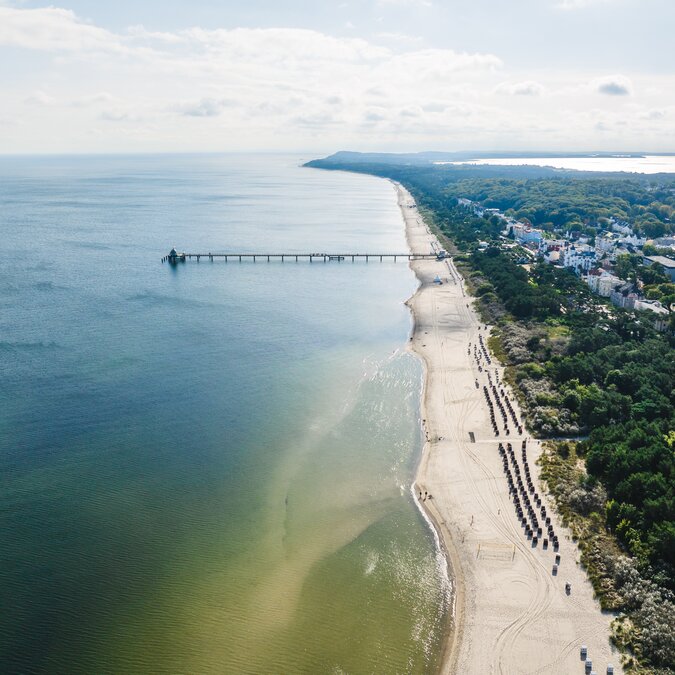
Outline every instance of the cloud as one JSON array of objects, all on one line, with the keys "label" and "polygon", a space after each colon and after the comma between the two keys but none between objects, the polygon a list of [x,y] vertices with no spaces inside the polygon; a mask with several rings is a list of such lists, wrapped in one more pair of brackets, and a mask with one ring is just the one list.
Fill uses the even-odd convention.
[{"label": "cloud", "polygon": [[119,109],[112,109],[108,110],[104,110],[99,114],[99,119],[107,121],[111,121],[115,122],[124,121],[131,119],[131,115],[128,111]]},{"label": "cloud", "polygon": [[174,33],[151,31],[147,30],[142,24],[128,27],[126,33],[132,38],[140,40],[152,40],[170,44],[179,44],[185,42],[185,38]]},{"label": "cloud", "polygon": [[614,75],[607,77],[596,79],[592,84],[597,92],[604,95],[615,96],[630,96],[632,92],[632,84],[629,79],[621,75]]},{"label": "cloud", "polygon": [[52,105],[56,103],[56,99],[48,94],[41,90],[37,90],[23,100],[27,105],[43,106],[47,106]]},{"label": "cloud", "polygon": [[120,37],[106,30],[82,21],[70,10],[53,7],[34,9],[21,9],[0,6],[0,46],[20,47],[35,50],[73,52],[89,51],[122,52],[126,49]]},{"label": "cloud", "polygon": [[416,106],[407,106],[398,112],[401,117],[415,118],[419,118],[424,116],[424,111],[420,106]]},{"label": "cloud", "polygon": [[659,120],[666,118],[668,114],[666,110],[660,109],[653,109],[648,111],[641,115],[641,119],[650,120],[652,121]]},{"label": "cloud", "polygon": [[425,112],[436,113],[442,113],[448,108],[448,104],[444,103],[436,102],[430,102],[423,105],[422,107]]},{"label": "cloud", "polygon": [[379,108],[372,108],[367,110],[363,116],[363,120],[367,123],[373,124],[385,121],[387,118],[386,114],[386,110]]},{"label": "cloud", "polygon": [[103,91],[81,97],[78,101],[74,103],[85,106],[101,104],[109,104],[113,103],[118,99],[108,92]]},{"label": "cloud", "polygon": [[218,99],[206,97],[196,101],[183,102],[176,104],[172,109],[182,115],[190,117],[215,117],[220,115],[225,108],[234,106],[234,102],[224,98]]},{"label": "cloud", "polygon": [[504,82],[498,85],[495,89],[495,93],[502,94],[520,96],[540,96],[544,91],[544,87],[540,83],[533,81],[524,81],[515,83]]},{"label": "cloud", "polygon": [[[5,84],[2,115],[16,122],[17,133],[4,134],[4,151],[104,151],[137,150],[290,149],[310,146],[328,151],[336,144],[378,148],[433,147],[441,142],[446,147],[538,147],[552,138],[559,148],[569,145],[607,149],[630,142],[635,147],[675,148],[675,78],[670,74],[633,74],[637,94],[618,105],[615,97],[633,93],[633,83],[620,74],[597,78],[583,71],[510,70],[496,54],[427,47],[401,34],[375,34],[369,39],[333,36],[316,30],[281,28],[184,29],[158,33],[141,25],[113,32],[84,20],[71,11],[52,7],[38,10],[3,6],[0,1],[0,43],[13,49],[6,55],[27,78],[14,77]],[[40,59],[40,70],[20,50],[39,50],[51,57]],[[589,97],[599,111],[587,115]],[[600,135],[594,125],[600,120],[607,127]],[[39,106],[49,106],[49,124],[44,124],[46,110]]]}]

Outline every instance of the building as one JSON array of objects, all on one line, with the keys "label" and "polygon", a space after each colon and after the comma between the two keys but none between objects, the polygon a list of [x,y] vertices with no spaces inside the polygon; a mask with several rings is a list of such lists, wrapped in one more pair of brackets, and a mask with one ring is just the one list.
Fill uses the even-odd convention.
[{"label": "building", "polygon": [[651,311],[656,313],[665,315],[669,315],[669,312],[667,308],[663,307],[659,301],[640,299],[635,302],[634,310],[645,311]]},{"label": "building", "polygon": [[602,272],[598,269],[591,269],[588,273],[584,280],[589,287],[592,292],[598,293],[598,288],[599,280],[602,274]]},{"label": "building", "polygon": [[608,253],[612,251],[618,243],[619,239],[618,235],[614,233],[603,233],[603,234],[596,236],[595,247],[596,254],[600,257],[604,253]]},{"label": "building", "polygon": [[637,294],[633,290],[633,284],[627,282],[626,281],[612,290],[610,294],[610,300],[615,306],[627,309],[634,309],[635,303],[638,299]]},{"label": "building", "polygon": [[532,228],[524,223],[519,222],[514,222],[509,228],[517,242],[524,244],[531,243],[539,244],[543,239],[543,232],[540,230]]},{"label": "building", "polygon": [[667,237],[662,237],[655,239],[648,243],[650,243],[657,247],[666,248],[670,248],[675,250],[675,237],[671,236],[665,236]]},{"label": "building", "polygon": [[586,278],[586,283],[592,291],[603,297],[609,297],[614,289],[624,283],[622,279],[601,269],[591,269]]},{"label": "building", "polygon": [[670,313],[667,308],[662,306],[658,301],[652,301],[640,299],[635,302],[634,309],[638,311],[651,311],[654,315],[654,325],[657,330],[662,331],[667,330],[670,321]]},{"label": "building", "polygon": [[578,274],[587,273],[596,266],[597,258],[595,251],[588,246],[580,245],[577,246],[573,245],[564,250],[560,257],[563,267],[572,269]]},{"label": "building", "polygon": [[669,277],[671,281],[675,281],[675,260],[664,256],[656,255],[658,256],[645,256],[644,260],[644,264],[649,266],[655,264],[659,265],[663,270],[665,274]]},{"label": "building", "polygon": [[617,232],[627,236],[632,234],[632,227],[628,222],[616,220],[612,218],[610,221],[613,232]]}]

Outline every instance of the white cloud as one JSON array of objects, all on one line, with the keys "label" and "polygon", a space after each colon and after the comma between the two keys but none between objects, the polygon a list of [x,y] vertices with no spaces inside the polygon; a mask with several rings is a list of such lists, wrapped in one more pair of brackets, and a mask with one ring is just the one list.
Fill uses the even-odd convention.
[{"label": "white cloud", "polygon": [[109,110],[104,110],[100,113],[99,118],[101,120],[117,122],[130,120],[131,116],[129,112],[125,110],[119,109],[111,109]]},{"label": "white cloud", "polygon": [[117,98],[108,92],[96,92],[98,93],[84,95],[72,101],[72,105],[76,107],[85,107],[99,105],[109,105],[118,102]]},{"label": "white cloud", "polygon": [[641,119],[653,121],[662,120],[668,116],[668,111],[663,109],[651,109],[641,115]]},{"label": "white cloud", "polygon": [[630,96],[632,92],[632,84],[629,79],[621,75],[614,75],[596,79],[593,81],[592,86],[598,93],[610,96]]},{"label": "white cloud", "polygon": [[144,26],[139,24],[140,25],[130,26],[127,30],[127,34],[131,37],[140,40],[153,40],[170,44],[179,44],[185,41],[183,37],[174,33],[151,31],[147,30]]},{"label": "white cloud", "polygon": [[216,99],[207,97],[196,101],[181,102],[173,106],[173,110],[184,116],[193,117],[215,117],[220,115],[224,109],[234,105],[233,101],[224,98]]},{"label": "white cloud", "polygon": [[30,105],[45,106],[53,105],[57,101],[54,97],[49,95],[41,90],[37,90],[23,100],[24,102]]},{"label": "white cloud", "polygon": [[0,45],[26,48],[36,50],[74,52],[90,51],[123,52],[125,48],[120,37],[106,30],[82,21],[70,10],[52,7],[37,9],[19,9],[11,7],[0,7]]},{"label": "white cloud", "polygon": [[499,94],[503,94],[521,96],[540,96],[544,91],[544,86],[535,81],[523,81],[514,83],[506,82],[501,83],[495,88],[495,92]]}]

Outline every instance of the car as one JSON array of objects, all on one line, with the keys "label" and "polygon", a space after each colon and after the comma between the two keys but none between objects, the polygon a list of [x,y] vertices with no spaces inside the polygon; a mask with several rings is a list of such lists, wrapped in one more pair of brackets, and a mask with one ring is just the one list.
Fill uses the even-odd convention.
[{"label": "car", "polygon": [[588,651],[586,645],[582,645],[580,649],[580,658],[584,660],[586,659]]}]

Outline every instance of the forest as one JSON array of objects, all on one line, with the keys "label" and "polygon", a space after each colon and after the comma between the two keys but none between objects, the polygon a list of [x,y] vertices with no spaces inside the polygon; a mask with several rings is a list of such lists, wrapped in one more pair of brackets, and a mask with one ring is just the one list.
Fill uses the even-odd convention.
[{"label": "forest", "polygon": [[547,231],[579,231],[592,234],[595,229],[605,227],[611,218],[622,221],[629,221],[637,232],[649,238],[661,237],[674,232],[675,214],[675,182],[650,182],[644,179],[591,178],[565,177],[525,179],[511,178],[485,178],[463,179],[449,182],[444,191],[448,197],[462,197],[479,202],[487,208],[495,208],[519,220],[528,221],[534,226]]}]

